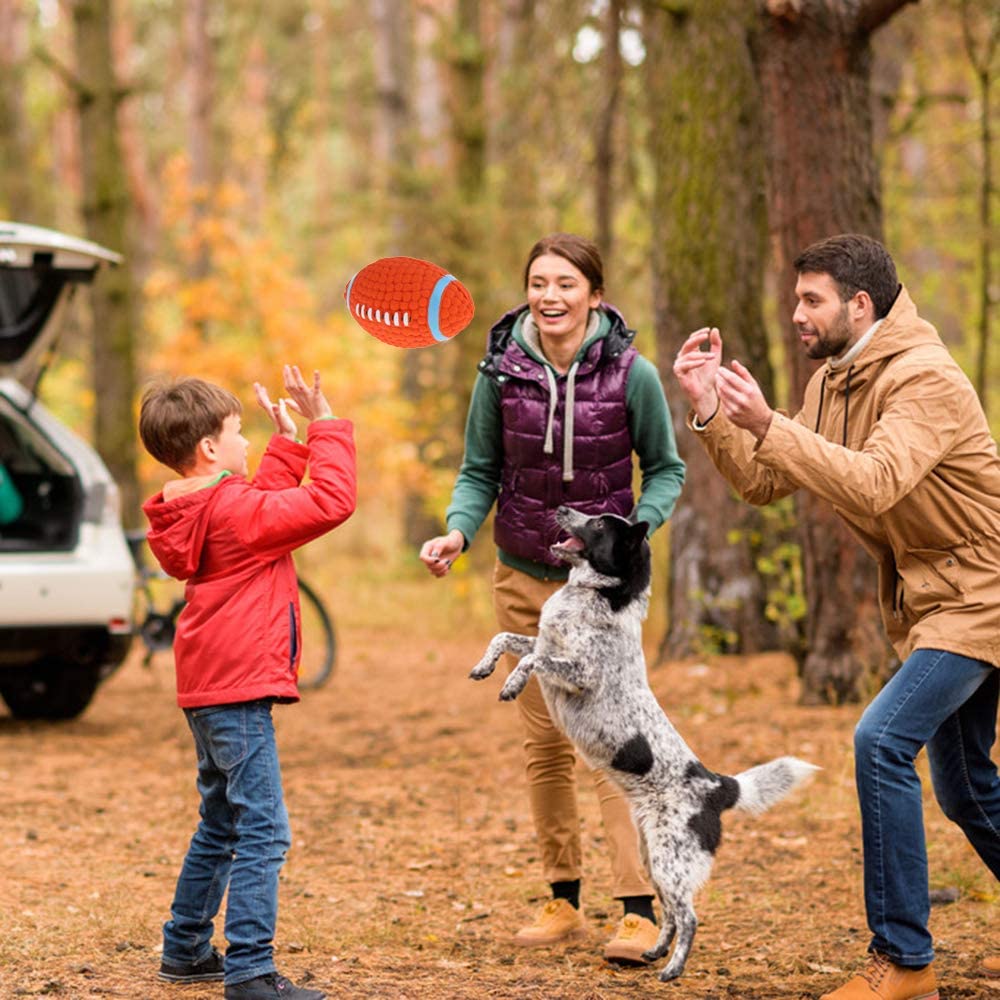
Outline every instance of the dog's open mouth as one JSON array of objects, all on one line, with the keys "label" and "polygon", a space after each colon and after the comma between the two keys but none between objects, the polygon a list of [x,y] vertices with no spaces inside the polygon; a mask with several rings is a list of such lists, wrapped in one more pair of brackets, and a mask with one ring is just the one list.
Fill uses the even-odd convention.
[{"label": "dog's open mouth", "polygon": [[557,543],[559,548],[566,550],[577,552],[582,551],[585,547],[585,543],[578,538],[572,535],[569,536],[569,537]]}]

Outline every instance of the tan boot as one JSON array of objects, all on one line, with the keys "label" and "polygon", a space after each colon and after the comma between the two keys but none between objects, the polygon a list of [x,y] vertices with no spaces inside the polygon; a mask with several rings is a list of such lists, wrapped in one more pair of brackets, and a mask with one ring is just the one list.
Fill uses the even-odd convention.
[{"label": "tan boot", "polygon": [[542,947],[587,938],[587,930],[582,914],[565,899],[554,899],[547,902],[534,922],[518,931],[513,938],[513,943],[523,947]]},{"label": "tan boot", "polygon": [[626,914],[619,923],[614,937],[606,944],[603,957],[610,963],[632,966],[649,964],[641,957],[657,943],[660,929],[649,919],[633,914]]},{"label": "tan boot", "polygon": [[920,970],[909,969],[895,964],[885,956],[873,951],[866,968],[846,984],[833,992],[824,995],[820,1000],[940,1000],[933,963]]},{"label": "tan boot", "polygon": [[979,969],[979,975],[989,978],[1000,979],[1000,954],[993,956],[987,956],[982,959]]}]

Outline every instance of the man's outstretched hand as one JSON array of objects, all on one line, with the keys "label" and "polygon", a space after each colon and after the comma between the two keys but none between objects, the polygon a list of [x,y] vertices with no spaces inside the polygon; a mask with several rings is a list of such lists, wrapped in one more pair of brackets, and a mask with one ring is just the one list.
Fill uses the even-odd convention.
[{"label": "man's outstretched hand", "polygon": [[758,384],[749,371],[740,362],[733,360],[730,368],[720,367],[716,376],[716,390],[722,410],[732,423],[751,432],[759,441],[763,440],[770,426],[774,412],[766,401]]},{"label": "man's outstretched hand", "polygon": [[[690,403],[700,423],[706,423],[715,413],[720,405],[716,389],[716,376],[722,361],[722,340],[718,329],[705,327],[693,332],[680,348],[673,366],[673,372]],[[707,350],[702,348],[707,344]]]}]

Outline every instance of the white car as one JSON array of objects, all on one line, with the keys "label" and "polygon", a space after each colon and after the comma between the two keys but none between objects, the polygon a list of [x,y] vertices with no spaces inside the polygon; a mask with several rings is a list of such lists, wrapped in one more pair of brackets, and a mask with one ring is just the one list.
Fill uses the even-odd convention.
[{"label": "white car", "polygon": [[100,682],[122,663],[131,643],[135,568],[121,524],[119,490],[95,450],[48,411],[35,398],[36,382],[77,285],[90,282],[101,267],[118,263],[120,256],[93,243],[38,227],[0,221],[0,695],[16,718],[49,719],[71,718],[83,712]]}]

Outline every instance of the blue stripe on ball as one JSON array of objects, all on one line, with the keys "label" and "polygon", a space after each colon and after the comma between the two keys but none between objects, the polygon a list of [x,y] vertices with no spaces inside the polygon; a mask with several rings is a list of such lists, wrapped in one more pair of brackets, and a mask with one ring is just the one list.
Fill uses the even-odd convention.
[{"label": "blue stripe on ball", "polygon": [[447,336],[443,335],[440,329],[440,311],[441,303],[445,289],[452,282],[456,280],[452,274],[445,274],[437,281],[431,295],[428,307],[428,315],[427,319],[429,330],[436,341],[443,342],[449,339]]}]

